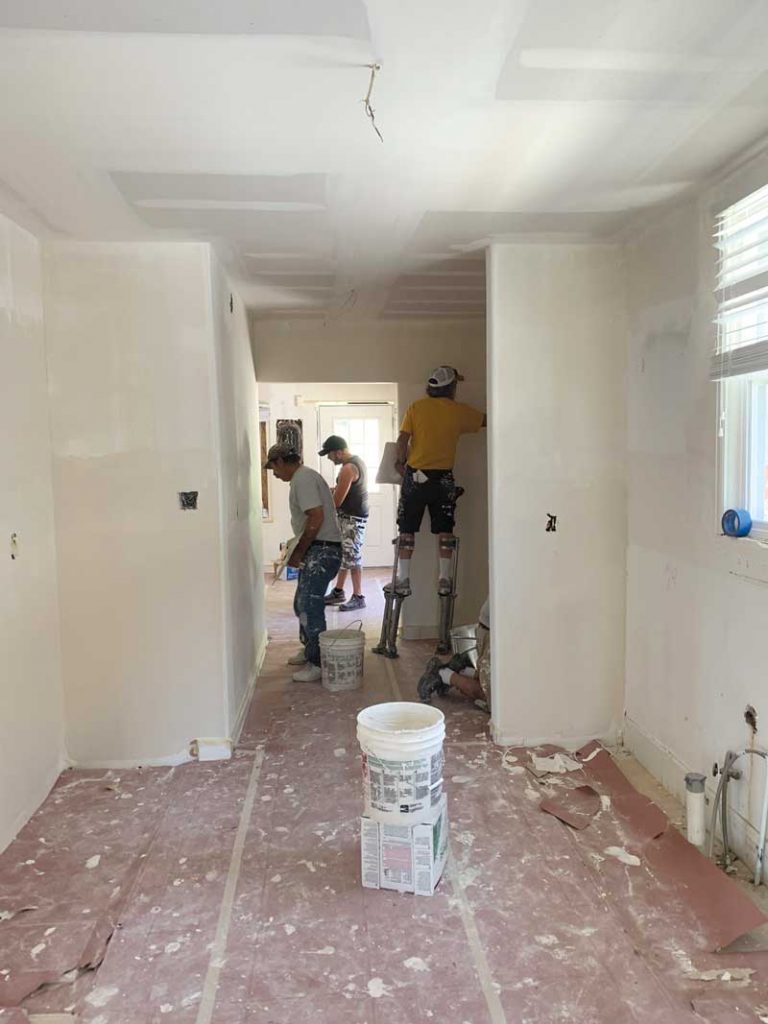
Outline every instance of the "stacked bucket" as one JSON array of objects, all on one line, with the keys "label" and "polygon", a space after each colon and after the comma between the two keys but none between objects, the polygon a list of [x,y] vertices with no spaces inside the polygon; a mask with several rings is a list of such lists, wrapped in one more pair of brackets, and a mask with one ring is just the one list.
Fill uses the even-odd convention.
[{"label": "stacked bucket", "polygon": [[362,751],[364,797],[364,814],[361,821],[362,886],[426,895],[432,894],[441,876],[447,858],[448,842],[447,802],[443,789],[443,748],[445,724],[442,712],[428,705],[411,702],[394,702],[370,706],[357,716],[357,735]]}]

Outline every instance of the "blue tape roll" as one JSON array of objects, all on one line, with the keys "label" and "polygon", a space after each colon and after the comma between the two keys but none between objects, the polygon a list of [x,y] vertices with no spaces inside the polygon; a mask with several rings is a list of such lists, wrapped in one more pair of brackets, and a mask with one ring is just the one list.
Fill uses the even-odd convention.
[{"label": "blue tape roll", "polygon": [[751,529],[752,521],[750,514],[746,509],[729,509],[723,515],[721,523],[724,534],[733,537],[744,537],[748,535]]}]

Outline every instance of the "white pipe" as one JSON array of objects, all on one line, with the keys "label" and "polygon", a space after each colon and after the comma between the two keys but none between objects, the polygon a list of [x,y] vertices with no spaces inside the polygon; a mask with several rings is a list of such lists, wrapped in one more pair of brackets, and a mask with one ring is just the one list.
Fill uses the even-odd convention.
[{"label": "white pipe", "polygon": [[705,776],[698,773],[690,773],[685,776],[686,788],[686,814],[687,834],[688,842],[697,847],[702,847],[706,839],[705,810]]}]

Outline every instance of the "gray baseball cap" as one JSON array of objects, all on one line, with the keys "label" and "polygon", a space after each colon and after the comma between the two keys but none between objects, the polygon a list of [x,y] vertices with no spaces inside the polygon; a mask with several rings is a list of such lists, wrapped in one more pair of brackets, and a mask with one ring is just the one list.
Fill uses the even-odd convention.
[{"label": "gray baseball cap", "polygon": [[276,443],[270,447],[267,454],[267,458],[263,466],[264,469],[269,469],[278,458],[284,459],[293,456],[299,456],[297,450],[291,445],[283,443]]}]

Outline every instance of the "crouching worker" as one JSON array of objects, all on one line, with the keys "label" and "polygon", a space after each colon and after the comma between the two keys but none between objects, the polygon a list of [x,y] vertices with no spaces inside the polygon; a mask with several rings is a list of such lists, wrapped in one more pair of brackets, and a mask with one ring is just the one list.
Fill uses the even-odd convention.
[{"label": "crouching worker", "polygon": [[433,694],[444,695],[452,688],[490,712],[491,706],[491,656],[489,600],[486,601],[481,609],[476,629],[476,659],[473,660],[467,651],[454,655],[446,662],[435,656],[429,662],[418,684],[417,690],[419,698],[426,703],[430,703]]},{"label": "crouching worker", "polygon": [[289,445],[276,444],[270,447],[264,469],[271,469],[276,478],[290,484],[289,501],[292,528],[296,544],[287,564],[300,570],[294,602],[294,611],[299,621],[299,631],[303,649],[289,660],[289,664],[307,664],[291,677],[297,682],[315,682],[322,679],[319,636],[326,628],[324,597],[329,584],[338,572],[341,562],[341,539],[334,502],[329,487],[318,472],[302,464],[299,454]]}]

